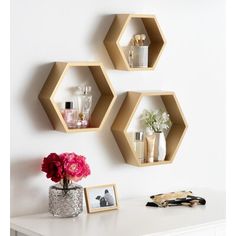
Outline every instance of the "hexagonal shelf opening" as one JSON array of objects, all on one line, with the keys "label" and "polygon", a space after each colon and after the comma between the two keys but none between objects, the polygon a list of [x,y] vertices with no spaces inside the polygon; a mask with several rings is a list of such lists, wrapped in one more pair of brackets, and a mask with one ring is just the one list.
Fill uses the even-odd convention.
[{"label": "hexagonal shelf opening", "polygon": [[[56,62],[53,67],[39,95],[39,99],[48,116],[53,128],[59,131],[70,132],[75,132],[94,131],[99,130],[102,126],[110,110],[116,96],[101,63],[93,62]],[[88,85],[92,87],[92,99],[93,101],[91,110],[90,125],[86,128],[68,128],[66,123],[61,113],[61,101],[74,101],[73,90],[74,88],[84,82]]]},{"label": "hexagonal shelf opening", "polygon": [[[165,43],[164,37],[156,18],[154,15],[148,15],[126,14],[120,14],[116,15],[110,28],[104,40],[105,46],[109,54],[115,68],[117,69],[133,71],[142,70],[153,70],[155,67],[160,56]],[[147,42],[149,43],[148,56],[148,67],[146,68],[130,67],[127,57],[127,48],[133,35],[138,33],[145,33],[147,36]]]},{"label": "hexagonal shelf opening", "polygon": [[[187,128],[187,124],[176,97],[174,92],[128,92],[126,97],[122,105],[112,126],[112,131],[115,138],[122,154],[126,162],[132,165],[139,166],[147,166],[165,164],[171,163],[173,161],[178,148],[183,138],[185,132]],[[167,150],[165,160],[163,161],[156,161],[152,163],[141,163],[138,159],[133,147],[133,141],[130,134],[143,128],[139,126],[137,121],[140,121],[140,116],[144,108],[147,109],[161,109],[165,111],[170,115],[171,122],[172,124],[167,134],[166,132],[166,146]],[[145,104],[145,107],[142,106]]]},{"label": "hexagonal shelf opening", "polygon": [[64,75],[64,79],[60,82],[59,89],[58,88],[54,94],[53,99],[53,100],[58,106],[61,111],[65,108],[65,101],[72,101],[75,109],[78,109],[79,104],[78,103],[76,94],[77,90],[76,90],[78,86],[89,86],[91,87],[92,99],[92,104],[90,112],[92,113],[101,95],[100,90],[99,90],[95,81],[88,67],[86,66],[72,66],[68,67],[67,71]]}]

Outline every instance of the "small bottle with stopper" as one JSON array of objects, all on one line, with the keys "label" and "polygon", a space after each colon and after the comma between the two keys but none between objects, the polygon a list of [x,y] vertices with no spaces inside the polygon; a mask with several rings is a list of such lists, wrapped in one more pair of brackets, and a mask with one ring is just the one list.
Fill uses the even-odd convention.
[{"label": "small bottle with stopper", "polygon": [[79,113],[78,118],[77,124],[77,128],[87,128],[89,124],[89,123],[84,114],[83,113]]},{"label": "small bottle with stopper", "polygon": [[67,125],[67,127],[73,129],[73,128],[77,128],[77,112],[74,108],[73,110],[73,103],[72,101],[68,101],[66,102],[65,103],[65,109],[61,111],[61,113]]}]

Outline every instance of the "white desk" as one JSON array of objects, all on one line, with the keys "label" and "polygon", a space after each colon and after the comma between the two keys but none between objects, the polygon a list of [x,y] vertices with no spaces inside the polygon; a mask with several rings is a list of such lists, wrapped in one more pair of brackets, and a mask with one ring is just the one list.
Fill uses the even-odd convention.
[{"label": "white desk", "polygon": [[56,218],[47,213],[23,216],[11,218],[11,229],[18,233],[18,235],[43,236],[125,236],[152,235],[161,236],[165,235],[198,236],[224,236],[225,220],[225,193],[215,192],[210,191],[199,194],[195,190],[194,193],[206,199],[207,203],[205,206],[196,206],[195,208],[183,207],[155,208],[144,206],[149,198],[129,199],[120,201],[120,209],[116,210],[91,214],[87,214],[85,209],[79,217],[73,218]]}]

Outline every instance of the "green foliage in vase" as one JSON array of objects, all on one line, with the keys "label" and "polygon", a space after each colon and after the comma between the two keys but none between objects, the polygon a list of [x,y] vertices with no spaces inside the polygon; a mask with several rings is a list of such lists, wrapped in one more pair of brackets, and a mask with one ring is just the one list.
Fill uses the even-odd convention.
[{"label": "green foliage in vase", "polygon": [[142,120],[145,122],[145,126],[151,129],[152,131],[157,132],[162,132],[166,131],[170,128],[171,124],[171,121],[167,112],[163,111],[160,109],[155,110],[151,110],[149,111],[145,109],[143,112],[141,120]]}]

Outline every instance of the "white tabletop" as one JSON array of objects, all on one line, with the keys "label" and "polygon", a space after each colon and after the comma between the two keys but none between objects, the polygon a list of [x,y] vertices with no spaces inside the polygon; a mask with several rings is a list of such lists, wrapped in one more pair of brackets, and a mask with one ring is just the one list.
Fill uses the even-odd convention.
[{"label": "white tabletop", "polygon": [[120,205],[118,210],[88,214],[84,211],[82,214],[75,218],[57,218],[52,216],[48,213],[37,214],[11,218],[11,227],[12,229],[25,234],[35,236],[66,236],[92,236],[96,235],[111,236],[109,235],[116,236],[127,235],[132,236],[153,234],[158,235],[162,235],[166,232],[178,230],[193,227],[197,227],[224,221],[225,217],[225,195],[223,192],[205,191],[194,191],[194,195],[206,198],[207,204],[204,206],[197,206],[193,208],[181,206],[177,207],[160,208],[148,207],[145,206],[146,202],[150,199],[146,198],[128,199],[120,201]]}]

